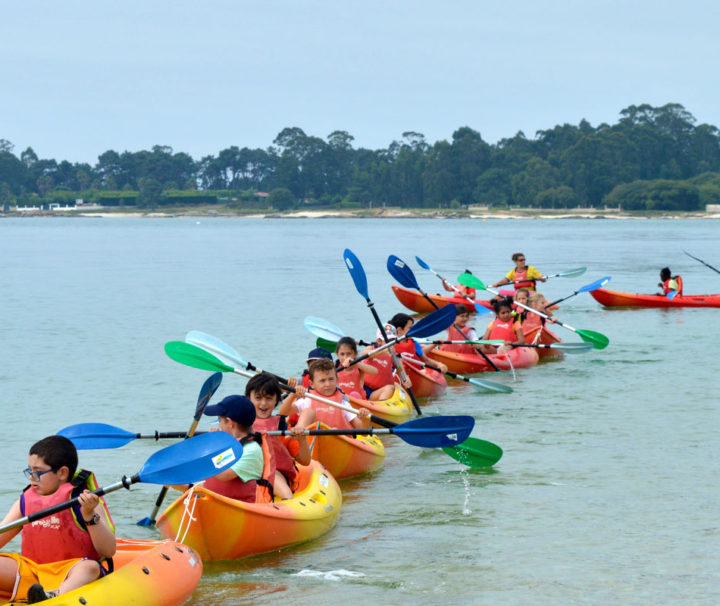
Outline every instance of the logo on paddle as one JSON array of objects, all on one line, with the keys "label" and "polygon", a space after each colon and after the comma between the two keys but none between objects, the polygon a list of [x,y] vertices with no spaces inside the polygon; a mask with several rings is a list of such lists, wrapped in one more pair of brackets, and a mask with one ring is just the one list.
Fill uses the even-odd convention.
[{"label": "logo on paddle", "polygon": [[446,434],[446,437],[453,442],[458,442],[458,435],[457,433],[453,433],[451,434]]},{"label": "logo on paddle", "polygon": [[353,265],[350,259],[349,258],[345,258],[346,265],[347,265],[350,270],[354,269]]},{"label": "logo on paddle", "polygon": [[225,451],[219,454],[212,458],[212,462],[216,469],[220,469],[227,466],[230,463],[236,459],[235,453],[231,447]]}]

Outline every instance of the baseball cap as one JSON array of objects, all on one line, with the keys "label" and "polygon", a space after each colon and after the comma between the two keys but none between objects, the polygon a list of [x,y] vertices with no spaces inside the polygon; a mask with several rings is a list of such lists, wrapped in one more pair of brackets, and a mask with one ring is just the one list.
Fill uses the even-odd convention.
[{"label": "baseball cap", "polygon": [[229,418],[239,424],[245,426],[251,426],[255,420],[256,416],[256,410],[250,399],[244,396],[238,395],[231,395],[226,397],[218,403],[214,405],[207,406],[204,411],[204,415],[211,416],[224,416]]},{"label": "baseball cap", "polygon": [[325,358],[332,360],[332,354],[326,350],[322,348],[318,347],[310,351],[308,354],[306,362],[311,362],[309,361]]}]

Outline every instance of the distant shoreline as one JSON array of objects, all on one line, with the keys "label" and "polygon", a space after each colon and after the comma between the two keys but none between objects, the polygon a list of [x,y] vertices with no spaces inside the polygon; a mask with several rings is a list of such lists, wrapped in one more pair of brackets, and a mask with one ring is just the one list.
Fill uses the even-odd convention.
[{"label": "distant shoreline", "polygon": [[604,219],[627,220],[658,219],[720,219],[720,213],[696,212],[639,212],[631,212],[613,209],[608,210],[584,209],[500,209],[496,210],[488,209],[414,209],[392,208],[370,209],[320,209],[284,211],[242,211],[214,206],[166,208],[161,211],[135,211],[102,209],[97,211],[37,211],[0,213],[0,217],[53,217],[116,218],[236,218],[268,219],[307,218],[315,219],[330,218],[348,218],[415,219],[419,218],[442,219],[516,220],[549,219]]}]

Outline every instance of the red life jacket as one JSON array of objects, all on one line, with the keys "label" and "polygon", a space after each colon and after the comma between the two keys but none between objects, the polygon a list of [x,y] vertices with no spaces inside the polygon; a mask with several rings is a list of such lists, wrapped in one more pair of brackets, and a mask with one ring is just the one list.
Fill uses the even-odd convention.
[{"label": "red life jacket", "polygon": [[[105,559],[95,549],[78,505],[23,526],[21,554],[40,564],[78,558],[86,558],[97,560]],[[82,479],[75,484],[70,482],[61,485],[55,493],[45,496],[39,495],[31,485],[20,496],[20,510],[24,516],[66,501],[77,496],[86,488],[93,490],[98,487],[91,472],[80,470],[76,476]],[[114,528],[104,500],[100,498],[110,528]]]},{"label": "red life jacket", "polygon": [[[344,429],[351,429],[352,427],[345,417],[342,410],[311,398],[310,405],[316,413],[317,421],[321,422],[331,428]],[[343,403],[349,406],[349,404],[344,393],[337,389],[332,396],[321,396],[327,399],[339,403]],[[310,392],[316,394],[315,390],[310,389]]]},{"label": "red life jacket", "polygon": [[281,472],[286,479],[292,491],[295,491],[298,485],[298,471],[293,457],[289,451],[286,439],[280,436],[271,436],[265,435],[265,432],[288,428],[284,418],[278,415],[273,415],[266,419],[256,419],[253,425],[253,429],[257,430],[263,434],[263,445],[267,440],[272,448],[272,456],[275,462],[276,469]]},{"label": "red life jacket", "polygon": [[521,272],[515,269],[515,281],[514,286],[515,290],[523,288],[535,291],[536,284],[536,280],[525,280],[528,272],[529,266],[527,266],[524,271]]},{"label": "red life jacket", "polygon": [[302,383],[305,388],[308,388],[310,383],[309,374],[307,370],[304,370],[302,376]]},{"label": "red life jacket", "polygon": [[527,312],[527,316],[525,318],[522,322],[523,329],[527,329],[532,328],[539,326],[544,326],[546,321],[545,318],[535,313]]},{"label": "red life jacket", "polygon": [[[440,346],[440,350],[464,354],[478,354],[475,346],[467,344],[445,344]],[[469,336],[456,325],[452,324],[448,329],[447,340],[455,341],[462,340],[469,340]],[[469,326],[465,329],[469,332]]]},{"label": "red life jacket", "polygon": [[399,357],[402,354],[407,354],[414,359],[421,360],[418,356],[415,347],[415,342],[411,339],[407,339],[395,345],[395,350]]},{"label": "red life jacket", "polygon": [[363,398],[365,397],[364,389],[360,384],[360,369],[356,366],[352,366],[349,368],[342,368],[337,370],[337,385],[344,393],[349,394],[356,392]]},{"label": "red life jacket", "polygon": [[678,288],[677,289],[678,295],[683,295],[683,289],[682,278],[679,276],[674,276],[669,279],[663,282],[663,294],[667,294],[675,289],[669,288],[669,284],[672,279],[676,280]]},{"label": "red life jacket", "polygon": [[506,341],[515,342],[519,339],[515,331],[517,327],[516,324],[512,320],[507,322],[500,322],[497,318],[491,322],[489,326],[490,330],[489,339],[501,339]]},{"label": "red life jacket", "polygon": [[374,391],[383,387],[394,383],[393,369],[394,369],[392,358],[388,353],[382,353],[367,359],[364,363],[374,367],[378,370],[378,375],[373,375],[367,374],[364,379],[365,385]]},{"label": "red life jacket", "polygon": [[272,484],[275,474],[275,467],[273,453],[268,440],[261,438],[257,440],[255,435],[251,434],[239,440],[242,445],[252,440],[260,442],[263,454],[263,468],[262,477],[257,480],[242,481],[238,476],[228,481],[222,481],[214,477],[209,478],[204,481],[205,488],[211,491],[226,497],[250,503],[262,502],[271,502],[273,498]]}]

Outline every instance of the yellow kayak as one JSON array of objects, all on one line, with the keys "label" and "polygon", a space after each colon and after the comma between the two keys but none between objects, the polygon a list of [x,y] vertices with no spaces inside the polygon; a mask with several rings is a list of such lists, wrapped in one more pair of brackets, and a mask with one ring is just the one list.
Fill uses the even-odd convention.
[{"label": "yellow kayak", "polygon": [[352,396],[348,396],[351,404],[356,408],[365,407],[373,414],[399,424],[404,422],[410,419],[413,413],[413,407],[411,399],[405,390],[395,383],[395,389],[393,394],[389,399],[375,401],[356,398]]}]

